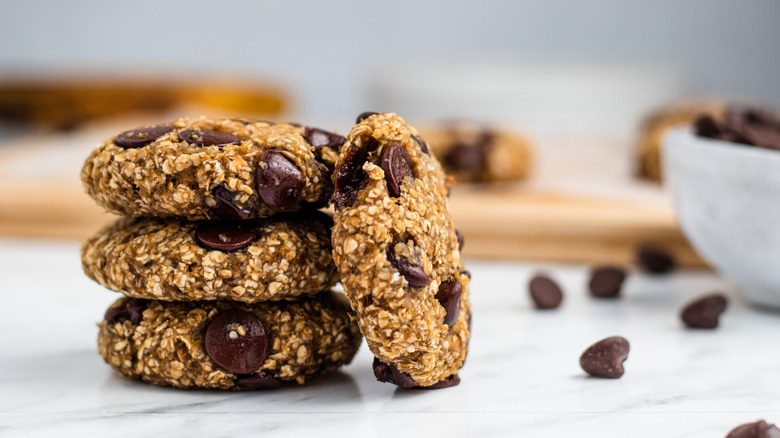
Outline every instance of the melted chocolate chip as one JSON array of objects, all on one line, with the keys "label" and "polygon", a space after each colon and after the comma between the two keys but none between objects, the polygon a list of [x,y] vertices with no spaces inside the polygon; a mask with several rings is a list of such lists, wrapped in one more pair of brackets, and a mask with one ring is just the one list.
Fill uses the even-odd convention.
[{"label": "melted chocolate chip", "polygon": [[256,186],[258,194],[264,203],[276,211],[290,211],[296,207],[306,183],[303,173],[292,161],[279,150],[272,149],[264,153],[260,160],[256,173]]},{"label": "melted chocolate chip", "polygon": [[637,259],[641,267],[646,271],[653,274],[664,274],[673,271],[676,265],[674,258],[667,252],[661,248],[653,246],[641,246],[637,252]]},{"label": "melted chocolate chip", "polygon": [[458,230],[456,229],[455,231],[457,239],[459,246],[459,251],[462,251],[464,244],[464,237],[462,233]]},{"label": "melted chocolate chip", "polygon": [[420,137],[411,134],[411,138],[417,142],[422,152],[428,155],[430,155],[430,153],[426,142]]},{"label": "melted chocolate chip", "polygon": [[124,305],[117,307],[112,307],[107,310],[104,316],[104,320],[111,325],[124,322],[125,321],[129,321],[133,324],[139,323],[143,317],[143,312],[147,307],[146,302],[141,300],[129,300]]},{"label": "melted chocolate chip", "polygon": [[206,351],[209,357],[219,366],[228,371],[238,374],[251,374],[261,366],[267,355],[268,340],[263,324],[254,314],[241,310],[227,310],[216,315],[207,326],[204,341]]},{"label": "melted chocolate chip", "polygon": [[304,137],[307,142],[315,148],[318,149],[324,147],[338,150],[346,140],[346,138],[338,134],[317,128],[306,127],[304,131]]},{"label": "melted chocolate chip", "polygon": [[403,147],[397,143],[393,143],[386,146],[383,151],[380,158],[380,167],[384,170],[388,193],[393,197],[399,197],[401,192],[401,184],[406,177],[414,177],[413,167],[410,156]]},{"label": "melted chocolate chip", "polygon": [[690,328],[707,329],[713,329],[718,327],[720,314],[726,310],[728,299],[723,295],[718,293],[714,293],[699,298],[688,304],[684,308],[681,314],[681,318],[685,325]]},{"label": "melted chocolate chip", "polygon": [[589,282],[589,289],[592,296],[599,298],[616,298],[619,294],[623,283],[626,277],[626,271],[620,267],[610,266],[596,268],[591,274],[591,278]]},{"label": "melted chocolate chip", "polygon": [[623,363],[626,359],[630,348],[628,341],[624,338],[615,336],[607,338],[598,342],[587,349],[582,355],[580,359],[580,366],[591,376],[607,378],[620,378],[624,373]]},{"label": "melted chocolate chip", "polygon": [[403,256],[399,257],[395,254],[394,247],[392,243],[387,250],[387,259],[396,270],[404,277],[411,287],[417,288],[427,286],[430,282],[430,278],[424,271],[423,267],[417,264],[412,263]]},{"label": "melted chocolate chip", "polygon": [[334,180],[334,192],[332,198],[337,208],[340,208],[352,204],[355,200],[362,184],[365,184],[366,176],[362,168],[370,153],[377,149],[379,144],[373,137],[364,138],[360,147],[353,144],[345,153],[343,160],[341,160],[335,171]]},{"label": "melted chocolate chip", "polygon": [[236,206],[234,200],[234,193],[222,186],[216,186],[212,192],[212,195],[216,201],[216,205],[211,210],[213,218],[219,220],[246,220],[255,218],[255,212],[252,210],[247,208],[241,209]]},{"label": "melted chocolate chip", "polygon": [[377,112],[365,111],[367,112],[363,112],[360,114],[358,116],[355,123],[359,123],[371,116],[374,115],[378,114]]},{"label": "melted chocolate chip", "polygon": [[562,290],[556,282],[546,275],[542,274],[536,274],[531,280],[529,284],[529,289],[531,297],[538,309],[553,309],[559,307],[563,298]]},{"label": "melted chocolate chip", "polygon": [[415,383],[409,375],[401,372],[393,365],[389,365],[381,362],[378,358],[374,358],[373,365],[374,375],[378,381],[386,383],[391,383],[404,388],[411,388],[415,387]]},{"label": "melted chocolate chip", "polygon": [[115,142],[118,146],[125,148],[138,148],[149,144],[168,133],[173,131],[174,127],[170,125],[159,125],[157,126],[151,126],[123,132],[116,137]]},{"label": "melted chocolate chip", "polygon": [[414,387],[420,389],[440,389],[455,386],[460,383],[460,377],[456,374],[454,374],[432,385],[425,387],[420,386]]},{"label": "melted chocolate chip", "polygon": [[780,428],[773,424],[767,422],[763,420],[760,420],[755,422],[743,424],[735,428],[729,432],[726,438],[780,438]]},{"label": "melted chocolate chip", "polygon": [[254,375],[242,376],[238,376],[235,381],[235,385],[240,387],[252,389],[274,389],[281,386],[281,380],[269,375],[261,374],[252,374]]},{"label": "melted chocolate chip", "polygon": [[180,141],[201,146],[218,146],[234,144],[240,144],[240,139],[236,136],[229,133],[210,130],[196,130],[189,129],[179,132],[178,137]]},{"label": "melted chocolate chip", "polygon": [[441,283],[435,297],[446,312],[443,323],[451,327],[457,320],[460,312],[460,299],[463,291],[462,284],[454,278],[451,278]]},{"label": "melted chocolate chip", "polygon": [[258,233],[254,223],[248,223],[232,221],[203,221],[198,224],[195,233],[196,240],[200,245],[209,250],[216,250],[226,252],[230,252],[242,249],[250,245],[257,238]]}]

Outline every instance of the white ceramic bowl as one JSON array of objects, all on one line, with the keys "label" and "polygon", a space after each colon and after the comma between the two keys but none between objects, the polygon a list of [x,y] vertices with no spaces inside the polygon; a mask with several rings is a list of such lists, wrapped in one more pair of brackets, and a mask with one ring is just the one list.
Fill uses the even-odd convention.
[{"label": "white ceramic bowl", "polygon": [[670,131],[663,140],[663,163],[666,180],[673,193],[678,219],[683,231],[696,250],[722,275],[737,284],[748,300],[755,304],[780,309],[780,152],[694,136],[689,128]]}]

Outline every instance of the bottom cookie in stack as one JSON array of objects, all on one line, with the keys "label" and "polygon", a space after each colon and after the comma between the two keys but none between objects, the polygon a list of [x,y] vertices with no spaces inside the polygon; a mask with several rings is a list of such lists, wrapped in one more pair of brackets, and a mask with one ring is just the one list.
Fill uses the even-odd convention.
[{"label": "bottom cookie in stack", "polygon": [[274,388],[288,382],[301,384],[314,377],[332,372],[351,361],[357,351],[362,339],[357,325],[349,316],[349,304],[343,294],[327,291],[295,301],[264,302],[254,304],[226,301],[170,302],[127,298],[121,298],[108,309],[102,322],[98,339],[99,353],[119,374],[151,383],[176,387],[244,390]]}]

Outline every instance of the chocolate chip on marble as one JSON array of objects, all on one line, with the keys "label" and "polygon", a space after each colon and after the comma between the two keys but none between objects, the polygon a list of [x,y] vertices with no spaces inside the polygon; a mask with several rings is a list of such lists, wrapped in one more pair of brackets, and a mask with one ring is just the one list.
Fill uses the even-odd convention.
[{"label": "chocolate chip on marble", "polygon": [[427,389],[425,390],[434,389],[440,389],[455,386],[460,383],[460,377],[456,374],[454,374],[432,385],[424,387],[422,386],[417,386],[414,388],[421,389]]},{"label": "chocolate chip on marble", "polygon": [[743,424],[738,426],[729,432],[726,438],[780,438],[780,429],[775,424],[769,423],[764,420],[760,420],[755,422]]},{"label": "chocolate chip on marble", "polygon": [[443,158],[444,162],[447,167],[456,171],[464,171],[466,172],[477,171],[483,168],[485,160],[485,149],[480,145],[465,144],[461,143],[454,146],[448,150]]},{"label": "chocolate chip on marble", "polygon": [[211,208],[211,212],[214,219],[221,220],[246,220],[255,218],[255,212],[249,208],[239,208],[234,201],[234,193],[222,186],[218,186],[213,189],[212,194],[216,202],[215,206]]},{"label": "chocolate chip on marble", "polygon": [[430,155],[429,149],[427,143],[420,137],[415,135],[411,135],[411,138],[416,142],[417,142],[422,152],[426,154],[426,155]]},{"label": "chocolate chip on marble", "polygon": [[458,230],[456,229],[455,231],[457,239],[459,246],[459,251],[462,251],[464,244],[464,237],[462,233]]},{"label": "chocolate chip on marble", "polygon": [[254,375],[238,376],[235,381],[235,385],[241,387],[251,389],[274,389],[280,387],[282,382],[275,377],[263,374],[252,374]]},{"label": "chocolate chip on marble", "polygon": [[362,168],[370,153],[377,149],[379,145],[378,141],[372,137],[367,138],[363,138],[360,146],[353,144],[344,154],[343,158],[335,170],[334,179],[334,192],[332,198],[337,208],[340,208],[352,204],[356,199],[362,184],[365,184],[366,176]]},{"label": "chocolate chip on marble", "polygon": [[325,147],[337,150],[341,147],[346,140],[345,137],[338,134],[317,128],[306,127],[304,131],[304,137],[307,142],[315,148],[319,149],[320,148]]},{"label": "chocolate chip on marble", "polygon": [[356,120],[356,124],[361,122],[371,116],[374,115],[379,114],[376,112],[367,111],[359,114]]},{"label": "chocolate chip on marble", "polygon": [[121,306],[109,308],[104,315],[104,320],[111,325],[124,322],[125,321],[129,321],[133,324],[139,323],[143,317],[143,312],[147,307],[146,302],[141,300],[130,300]]},{"label": "chocolate chip on marble", "polygon": [[255,224],[233,221],[204,221],[198,223],[195,233],[195,237],[197,242],[206,249],[227,252],[237,251],[248,246],[257,238],[258,234]]},{"label": "chocolate chip on marble", "polygon": [[306,184],[306,180],[302,172],[291,159],[279,150],[273,149],[263,153],[256,171],[256,187],[259,196],[265,204],[275,211],[290,211],[296,207]]},{"label": "chocolate chip on marble", "polygon": [[259,369],[267,356],[268,341],[264,326],[257,316],[246,311],[234,309],[221,312],[210,321],[206,329],[204,340],[206,352],[211,359],[219,366],[228,371],[238,374],[250,374]]},{"label": "chocolate chip on marble", "polygon": [[580,366],[591,376],[607,378],[620,378],[624,373],[623,363],[626,359],[630,348],[628,341],[622,337],[616,336],[604,339],[591,346],[584,352],[580,358]]},{"label": "chocolate chip on marble", "polygon": [[412,388],[416,386],[413,380],[408,374],[400,372],[395,366],[383,363],[377,358],[375,356],[373,363],[374,374],[377,380],[384,383],[391,383],[404,388]]},{"label": "chocolate chip on marble", "polygon": [[690,328],[707,329],[713,329],[718,327],[720,314],[726,310],[727,304],[727,297],[719,293],[713,293],[698,298],[686,305],[683,309],[681,314],[681,318],[685,325]]},{"label": "chocolate chip on marble", "polygon": [[562,290],[556,282],[548,276],[544,274],[538,274],[533,276],[529,284],[529,290],[531,297],[537,308],[542,309],[553,309],[559,307],[563,298]]},{"label": "chocolate chip on marble", "polygon": [[118,146],[125,148],[138,148],[149,144],[168,133],[174,130],[174,127],[170,125],[159,125],[157,126],[151,126],[123,132],[116,137],[115,142]]},{"label": "chocolate chip on marble", "polygon": [[676,263],[672,255],[660,247],[648,245],[644,245],[637,249],[637,260],[640,266],[647,272],[655,274],[663,274],[668,273],[674,270],[676,266]]},{"label": "chocolate chip on marble", "polygon": [[404,257],[395,255],[394,246],[391,244],[387,250],[387,259],[396,270],[404,277],[411,287],[417,288],[427,286],[430,282],[430,278],[424,271],[422,266],[411,262]]},{"label": "chocolate chip on marble", "polygon": [[393,197],[399,197],[401,193],[401,184],[406,177],[414,177],[413,167],[410,156],[403,147],[397,143],[393,143],[386,146],[383,151],[380,158],[380,167],[383,169],[389,195]]},{"label": "chocolate chip on marble", "polygon": [[463,291],[462,284],[454,278],[451,278],[441,283],[435,297],[446,312],[443,323],[451,327],[457,320],[460,312],[460,299]]},{"label": "chocolate chip on marble", "polygon": [[616,298],[619,294],[623,283],[626,277],[626,271],[620,267],[612,266],[597,267],[592,271],[589,283],[589,289],[592,296],[599,298]]},{"label": "chocolate chip on marble", "polygon": [[192,144],[195,144],[201,146],[218,146],[234,144],[240,144],[240,139],[236,136],[229,133],[210,130],[199,130],[187,129],[179,132],[178,136],[179,140]]}]

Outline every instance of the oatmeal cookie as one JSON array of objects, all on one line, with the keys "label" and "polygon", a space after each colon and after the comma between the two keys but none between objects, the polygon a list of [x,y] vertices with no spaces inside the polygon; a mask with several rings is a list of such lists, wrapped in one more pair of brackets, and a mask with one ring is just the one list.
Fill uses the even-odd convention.
[{"label": "oatmeal cookie", "polygon": [[280,124],[242,119],[188,119],[184,118],[167,125],[149,125],[121,133],[101,143],[86,160],[81,172],[81,178],[88,193],[99,204],[114,213],[131,216],[177,217],[192,220],[219,219],[247,219],[270,216],[278,212],[295,211],[309,207],[319,208],[325,205],[332,191],[330,175],[339,148],[345,137],[319,129],[284,123]]},{"label": "oatmeal cookie", "polygon": [[334,176],[335,191],[333,197],[336,207],[332,237],[334,261],[341,274],[343,286],[357,315],[359,327],[376,359],[373,370],[380,381],[389,381],[404,387],[440,387],[458,384],[457,372],[466,359],[471,310],[468,295],[469,279],[460,262],[459,240],[449,213],[444,172],[436,159],[429,154],[425,143],[397,114],[370,114],[352,128],[341,151]]},{"label": "oatmeal cookie", "polygon": [[313,297],[296,301],[249,304],[225,301],[209,302],[168,302],[121,298],[110,307],[99,324],[98,349],[101,356],[118,374],[156,384],[185,388],[242,389],[260,389],[278,387],[284,382],[303,383],[313,377],[333,371],[352,360],[361,342],[359,330],[348,314],[349,306],[342,294],[327,291]]},{"label": "oatmeal cookie", "polygon": [[85,242],[81,251],[83,269],[87,276],[102,285],[131,297],[171,301],[224,299],[247,302],[278,300],[314,294],[335,284],[339,277],[331,256],[330,230],[333,221],[326,213],[314,212],[306,216],[289,214],[278,215],[270,218],[242,221],[214,221],[188,222],[169,219],[145,218],[121,218]]}]

